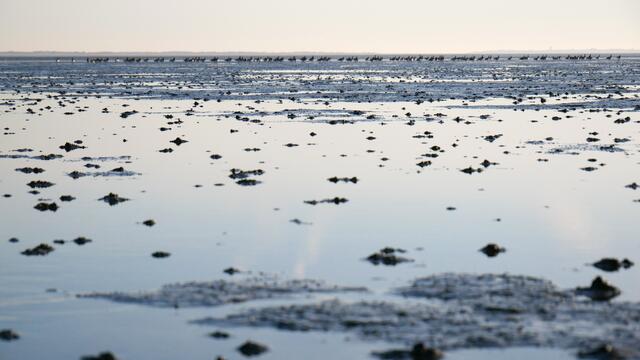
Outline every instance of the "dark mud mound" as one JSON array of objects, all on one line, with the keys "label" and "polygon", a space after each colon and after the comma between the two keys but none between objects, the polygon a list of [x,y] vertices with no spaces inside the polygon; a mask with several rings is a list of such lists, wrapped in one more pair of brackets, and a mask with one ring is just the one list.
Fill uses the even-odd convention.
[{"label": "dark mud mound", "polygon": [[394,293],[412,298],[408,301],[363,301],[351,303],[338,300],[332,300],[311,304],[270,307],[255,309],[221,318],[205,318],[195,323],[213,325],[270,327],[290,331],[330,331],[353,332],[365,339],[395,342],[410,345],[421,342],[426,345],[446,350],[464,348],[534,346],[580,349],[599,343],[609,343],[621,349],[640,349],[640,303],[610,303],[594,302],[575,295],[573,291],[561,291],[548,281],[525,276],[444,274],[416,280],[410,286],[396,289]]},{"label": "dark mud mound", "polygon": [[560,291],[549,281],[532,277],[502,274],[503,275],[486,274],[480,275],[447,273],[414,280],[409,286],[396,289],[394,293],[407,297],[413,297],[451,301],[465,301],[467,306],[471,301],[476,301],[480,304],[491,302],[495,304],[499,302],[511,303],[511,307],[524,303],[528,304],[529,299],[544,298],[545,304],[556,304],[571,298],[567,292]]},{"label": "dark mud mound", "polygon": [[138,176],[142,174],[133,171],[125,170],[121,168],[117,168],[109,171],[83,172],[77,170],[66,174],[74,179],[85,177],[125,177]]},{"label": "dark mud mound", "polygon": [[423,343],[418,343],[409,350],[398,349],[381,352],[375,352],[371,354],[379,359],[392,360],[400,360],[404,359],[413,360],[437,360],[443,358],[444,354],[440,350],[432,348],[425,347]]},{"label": "dark mud mound", "polygon": [[552,148],[548,153],[553,154],[561,154],[578,155],[584,152],[606,152],[610,153],[625,152],[625,150],[613,144],[605,145],[579,144],[569,145],[564,145]]},{"label": "dark mud mound", "polygon": [[347,287],[331,286],[319,281],[311,280],[289,280],[285,281],[270,277],[259,277],[236,281],[219,280],[208,282],[191,282],[165,285],[159,290],[150,292],[130,293],[117,292],[84,294],[78,296],[84,298],[100,298],[125,303],[133,303],[161,307],[185,307],[216,306],[262,299],[283,298],[298,294],[352,292],[363,292],[367,289],[360,287]]},{"label": "dark mud mound", "polygon": [[407,252],[406,250],[386,247],[377,252],[370,255],[365,259],[374,265],[378,265],[380,264],[390,266],[394,266],[398,264],[407,262],[411,262],[414,260],[396,255],[398,254]]}]

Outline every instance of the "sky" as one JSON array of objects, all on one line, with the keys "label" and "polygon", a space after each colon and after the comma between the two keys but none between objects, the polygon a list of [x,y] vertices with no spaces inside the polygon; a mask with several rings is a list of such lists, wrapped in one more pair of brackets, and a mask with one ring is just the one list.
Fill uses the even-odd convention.
[{"label": "sky", "polygon": [[425,53],[451,53],[506,50],[633,49],[640,50],[640,0],[539,0],[535,1],[499,0],[320,0],[316,1],[290,0],[0,0],[0,51],[84,51],[89,52],[112,51],[132,52],[187,51],[324,52]]}]

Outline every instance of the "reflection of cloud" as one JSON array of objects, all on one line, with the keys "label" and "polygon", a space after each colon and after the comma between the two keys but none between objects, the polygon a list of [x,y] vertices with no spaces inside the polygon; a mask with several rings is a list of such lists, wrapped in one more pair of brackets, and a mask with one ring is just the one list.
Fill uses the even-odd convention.
[{"label": "reflection of cloud", "polygon": [[[306,242],[306,247],[302,249],[301,254],[298,254],[293,270],[293,276],[299,278],[304,278],[307,265],[316,264],[320,251],[320,240],[325,233],[325,230],[328,224],[330,224],[332,216],[318,216],[318,211],[315,211],[313,218],[308,220],[314,224],[308,227]],[[335,212],[327,212],[332,214]]]},{"label": "reflection of cloud", "polygon": [[551,229],[552,235],[561,243],[572,248],[589,249],[601,249],[606,247],[608,237],[601,234],[603,228],[597,226],[598,222],[591,210],[593,208],[583,202],[583,197],[576,193],[574,197],[572,194],[565,192],[556,194],[553,204],[550,209],[544,209],[547,215],[545,220]]}]

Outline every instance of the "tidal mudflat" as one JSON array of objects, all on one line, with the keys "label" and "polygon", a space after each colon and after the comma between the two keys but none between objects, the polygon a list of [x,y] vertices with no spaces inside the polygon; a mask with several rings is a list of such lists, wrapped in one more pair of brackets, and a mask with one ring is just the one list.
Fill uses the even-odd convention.
[{"label": "tidal mudflat", "polygon": [[640,292],[637,262],[640,256],[640,57],[450,57],[415,58],[262,58],[147,60],[3,59],[0,67],[0,358],[15,359],[236,359],[254,356],[261,359],[576,359],[640,359]]}]

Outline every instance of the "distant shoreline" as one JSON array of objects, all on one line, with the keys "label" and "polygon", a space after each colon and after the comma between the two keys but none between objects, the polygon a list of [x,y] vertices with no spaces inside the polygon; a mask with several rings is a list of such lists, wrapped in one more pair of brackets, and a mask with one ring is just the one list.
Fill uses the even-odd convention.
[{"label": "distant shoreline", "polygon": [[604,54],[625,55],[636,55],[640,54],[640,50],[628,49],[585,49],[581,50],[532,50],[528,51],[512,50],[477,51],[467,52],[445,52],[439,53],[431,52],[419,53],[411,52],[401,53],[369,52],[324,52],[320,51],[262,52],[241,51],[225,52],[199,52],[177,51],[155,52],[90,52],[42,51],[32,51],[28,52],[20,51],[0,51],[0,57],[7,58],[42,58],[59,57],[63,58],[70,57],[180,57],[207,56],[229,57],[246,56],[377,56],[433,56],[444,55],[449,56],[498,55],[510,55],[514,56],[525,55],[558,55],[593,54],[600,55]]}]

